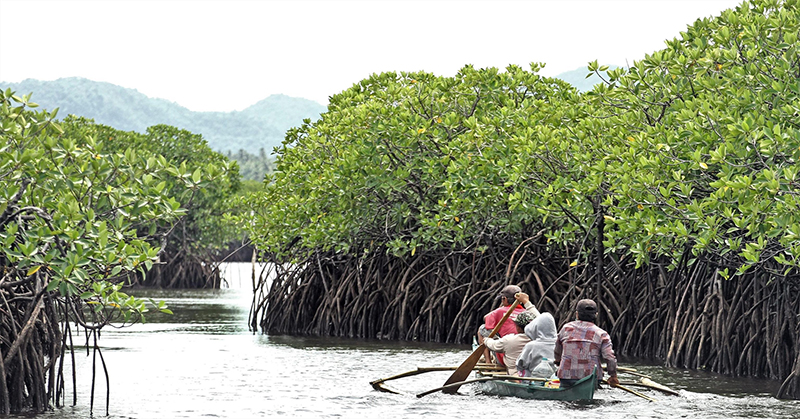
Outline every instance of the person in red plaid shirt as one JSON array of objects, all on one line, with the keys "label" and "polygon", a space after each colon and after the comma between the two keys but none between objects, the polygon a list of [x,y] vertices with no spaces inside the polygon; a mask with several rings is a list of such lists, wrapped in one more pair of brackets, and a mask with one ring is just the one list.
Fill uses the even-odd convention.
[{"label": "person in red plaid shirt", "polygon": [[609,334],[594,323],[597,313],[597,305],[593,300],[583,299],[578,302],[576,312],[577,320],[565,324],[558,333],[554,351],[555,363],[559,365],[557,373],[562,387],[570,387],[578,380],[590,375],[596,367],[598,372],[598,383],[602,380],[603,370],[600,364],[601,357],[606,361],[609,375],[608,382],[612,387],[619,384],[617,377],[617,363]]}]

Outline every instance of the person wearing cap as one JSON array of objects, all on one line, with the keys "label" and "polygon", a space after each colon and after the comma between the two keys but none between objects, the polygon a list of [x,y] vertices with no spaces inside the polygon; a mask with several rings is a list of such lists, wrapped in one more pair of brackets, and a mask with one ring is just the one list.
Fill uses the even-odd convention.
[{"label": "person wearing cap", "polygon": [[[484,324],[480,326],[477,338],[479,344],[484,343],[484,338],[486,338],[503,317],[510,308],[513,301],[517,300],[520,304],[517,306],[509,317],[509,321],[504,322],[501,326],[498,332],[498,337],[509,335],[517,334],[516,326],[513,322],[514,318],[520,313],[527,311],[532,313],[534,317],[540,315],[534,304],[530,302],[529,296],[521,291],[520,287],[513,285],[508,285],[501,290],[498,297],[500,298],[500,306],[484,316]],[[488,347],[484,354],[484,358],[487,362],[491,360],[491,355]],[[503,353],[497,353],[498,360],[503,364]]]},{"label": "person wearing cap", "polygon": [[517,360],[525,345],[530,342],[530,338],[524,332],[525,327],[536,317],[531,311],[525,311],[518,314],[513,321],[516,333],[512,334],[508,334],[498,339],[485,337],[484,342],[487,348],[496,353],[504,355],[502,359],[506,366],[508,375],[517,375]]},{"label": "person wearing cap", "polygon": [[617,377],[617,363],[609,334],[595,324],[597,313],[597,305],[592,299],[581,299],[576,306],[576,320],[565,324],[558,333],[554,348],[555,362],[559,365],[557,373],[562,387],[570,387],[577,381],[591,374],[596,368],[598,375],[598,383],[603,379],[603,370],[601,366],[601,358],[606,361],[609,375],[608,382],[612,387],[619,384]]}]

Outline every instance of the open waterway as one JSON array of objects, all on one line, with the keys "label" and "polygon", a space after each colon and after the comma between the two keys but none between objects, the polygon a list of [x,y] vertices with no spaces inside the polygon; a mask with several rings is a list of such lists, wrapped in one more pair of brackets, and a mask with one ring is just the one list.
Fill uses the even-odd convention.
[{"label": "open waterway", "polygon": [[[615,388],[597,391],[595,401],[586,403],[521,400],[482,395],[467,384],[455,395],[434,394],[418,399],[414,394],[441,386],[451,372],[436,372],[390,381],[391,387],[408,393],[399,395],[374,391],[368,382],[423,366],[457,366],[472,352],[469,346],[260,335],[249,332],[247,323],[251,297],[249,280],[232,266],[227,277],[231,288],[219,290],[140,290],[136,294],[166,301],[175,315],[149,315],[147,324],[104,330],[100,343],[110,376],[110,415],[105,416],[106,386],[102,372],[98,368],[93,417],[115,418],[264,418],[281,417],[306,418],[476,418],[480,417],[627,418],[800,418],[800,402],[773,399],[778,384],[770,381],[733,378],[622,361],[621,365],[636,368],[658,382],[679,391],[681,396],[670,396],[647,390],[640,390],[659,401],[652,403]],[[72,388],[67,386],[67,407],[33,418],[89,418],[92,357],[85,350],[77,355],[78,405],[72,408]]]}]

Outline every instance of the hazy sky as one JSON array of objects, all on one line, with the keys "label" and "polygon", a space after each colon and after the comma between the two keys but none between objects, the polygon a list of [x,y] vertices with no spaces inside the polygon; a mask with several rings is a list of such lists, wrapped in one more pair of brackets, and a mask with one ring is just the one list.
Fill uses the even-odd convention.
[{"label": "hazy sky", "polygon": [[133,88],[149,96],[167,99],[195,111],[238,111],[276,93],[311,99],[327,105],[327,98],[371,74],[386,71],[426,71],[450,77],[467,63],[480,68],[546,62],[542,74],[550,76],[581,67],[593,59],[622,66],[664,47],[664,40],[673,38],[698,18],[713,16],[742,2],[733,0],[613,1],[604,0],[474,1],[215,1],[98,0],[90,1],[0,0],[0,82],[18,82],[28,78],[47,80],[76,76]]}]

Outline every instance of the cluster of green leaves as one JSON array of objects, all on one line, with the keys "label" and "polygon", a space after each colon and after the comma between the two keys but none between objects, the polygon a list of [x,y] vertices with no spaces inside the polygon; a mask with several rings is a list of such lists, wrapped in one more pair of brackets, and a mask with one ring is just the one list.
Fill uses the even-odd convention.
[{"label": "cluster of green leaves", "polygon": [[95,302],[98,311],[110,307],[127,319],[146,310],[138,300],[122,299],[105,279],[152,265],[158,250],[137,234],[137,225],[178,218],[184,212],[177,201],[164,193],[167,162],[163,157],[145,159],[132,150],[125,153],[102,154],[91,137],[79,142],[63,134],[63,129],[53,122],[56,112],[36,112],[28,109],[37,107],[27,95],[20,98],[8,90],[2,93],[0,111],[3,146],[0,150],[0,171],[4,187],[0,193],[0,238],[3,242],[3,259],[6,278],[17,278],[43,282],[48,291],[55,291],[63,297],[81,296],[83,300]]},{"label": "cluster of green leaves", "polygon": [[386,73],[369,77],[333,98],[322,119],[289,132],[282,148],[278,148],[277,171],[268,180],[266,191],[250,199],[255,216],[247,221],[259,247],[280,254],[292,244],[306,250],[323,249],[360,254],[384,245],[391,254],[412,254],[419,249],[479,249],[499,231],[519,238],[543,228],[551,243],[588,249],[602,228],[604,252],[632,252],[641,265],[655,255],[665,255],[676,261],[686,252],[710,255],[741,273],[765,260],[798,266],[800,226],[796,159],[800,156],[798,22],[798,1],[753,0],[713,18],[700,19],[660,51],[654,52],[628,69],[612,69],[590,62],[589,71],[605,81],[583,95],[558,80],[548,79],[514,65],[505,70],[464,68],[455,77],[438,77],[425,73]]},{"label": "cluster of green leaves", "polygon": [[221,248],[237,234],[235,228],[223,218],[234,204],[233,199],[240,187],[240,181],[237,164],[228,160],[225,156],[210,149],[206,141],[199,135],[172,126],[160,125],[149,127],[144,134],[117,130],[82,117],[69,116],[60,124],[66,135],[75,138],[94,138],[104,152],[124,152],[128,149],[133,149],[144,156],[161,156],[176,167],[168,169],[174,178],[165,180],[164,192],[178,201],[188,210],[182,220],[182,225],[178,232],[172,229],[173,222],[158,222],[140,226],[146,229],[145,233],[152,236],[169,236],[165,242],[168,255],[183,251],[198,255],[205,255]]},{"label": "cluster of green leaves", "polygon": [[798,1],[759,0],[745,3],[734,10],[726,10],[717,18],[698,20],[677,38],[667,42],[667,48],[647,56],[628,70],[607,71],[608,86],[600,86],[586,96],[600,125],[587,133],[606,145],[609,153],[590,168],[588,178],[603,179],[605,203],[609,209],[606,245],[611,249],[633,251],[639,264],[646,263],[652,255],[680,256],[685,249],[690,249],[693,257],[703,254],[716,256],[724,264],[723,275],[729,275],[728,266],[740,274],[753,266],[774,260],[790,269],[800,262],[798,195],[797,161],[800,156],[800,56],[797,50],[800,31]]},{"label": "cluster of green leaves", "polygon": [[[53,121],[57,112],[38,111],[28,95],[20,97],[8,90],[0,93],[0,177],[3,187],[0,191],[0,240],[3,244],[3,281],[45,290],[59,296],[86,303],[94,314],[93,321],[101,325],[111,321],[133,321],[141,319],[147,308],[144,301],[120,292],[119,280],[127,273],[149,269],[158,257],[158,225],[169,226],[188,213],[179,200],[207,188],[228,174],[210,164],[190,171],[186,164],[175,165],[162,155],[139,151],[134,147],[109,152],[97,138],[91,124],[83,126],[71,125],[69,131]],[[163,303],[154,303],[158,310],[170,312]]]},{"label": "cluster of green leaves", "polygon": [[[250,206],[257,213],[251,221],[253,237],[261,247],[276,252],[299,236],[305,249],[320,248],[359,253],[385,245],[393,254],[414,254],[418,247],[459,249],[483,246],[481,239],[502,230],[527,228],[542,219],[534,202],[554,174],[547,145],[531,146],[531,139],[539,135],[553,137],[552,131],[580,112],[559,104],[578,102],[578,92],[565,82],[537,76],[538,64],[531,72],[512,65],[502,72],[495,69],[479,70],[467,66],[453,77],[439,77],[426,73],[386,73],[372,76],[334,97],[321,120],[290,131],[279,153],[277,172],[267,180],[267,192],[254,197]],[[543,158],[530,158],[539,152]]]}]

